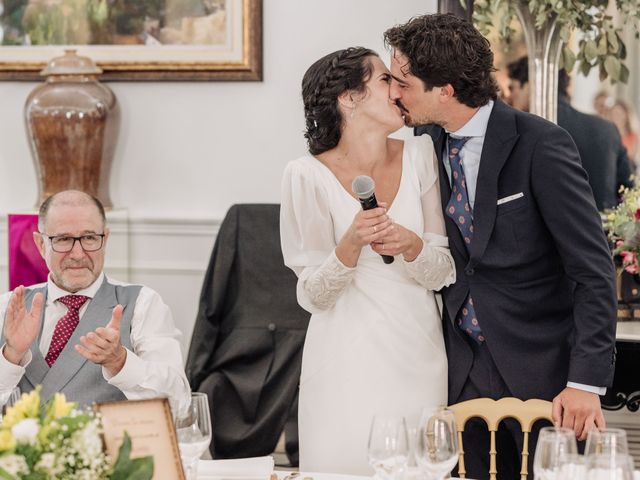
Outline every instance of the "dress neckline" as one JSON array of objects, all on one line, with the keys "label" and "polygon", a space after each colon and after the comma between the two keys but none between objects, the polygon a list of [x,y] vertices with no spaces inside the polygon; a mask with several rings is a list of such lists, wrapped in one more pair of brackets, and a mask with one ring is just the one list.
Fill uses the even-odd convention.
[{"label": "dress neckline", "polygon": [[[321,161],[312,155],[307,156],[315,163],[319,164],[322,170],[323,170],[334,180],[332,180],[337,186],[340,191],[358,205],[360,205],[359,200],[347,190],[330,168]],[[391,202],[387,208],[387,212],[390,212],[392,208],[396,203],[396,201],[401,191],[405,176],[406,158],[407,155],[406,140],[400,140],[404,143],[402,144],[401,167],[401,171],[400,180],[398,184],[398,188]]]}]

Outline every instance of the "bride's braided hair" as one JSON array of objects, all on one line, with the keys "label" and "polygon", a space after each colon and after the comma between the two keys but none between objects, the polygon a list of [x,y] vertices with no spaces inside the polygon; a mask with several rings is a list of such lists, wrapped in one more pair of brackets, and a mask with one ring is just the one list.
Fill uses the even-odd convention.
[{"label": "bride's braided hair", "polygon": [[344,92],[350,90],[357,92],[363,92],[372,72],[372,67],[368,57],[378,55],[373,51],[360,46],[337,51],[323,57],[314,63],[306,72],[302,81],[302,92],[306,125],[305,137],[308,144],[309,152],[314,155],[322,153],[335,147],[341,138],[342,116],[338,107],[337,99]]}]

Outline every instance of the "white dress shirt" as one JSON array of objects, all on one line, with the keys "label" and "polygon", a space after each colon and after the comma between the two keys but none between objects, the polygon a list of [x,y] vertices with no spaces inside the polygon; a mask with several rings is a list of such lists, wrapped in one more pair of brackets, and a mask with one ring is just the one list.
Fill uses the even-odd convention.
[{"label": "white dress shirt", "polygon": [[[108,383],[121,390],[128,399],[143,399],[161,397],[168,397],[172,406],[183,411],[190,401],[190,388],[184,372],[179,341],[181,332],[175,327],[170,310],[162,300],[158,293],[143,285],[137,298],[131,322],[131,344],[133,351],[127,349],[127,356],[122,370],[116,376],[110,376],[103,366],[102,370],[103,376]],[[60,302],[60,298],[70,294],[57,286],[49,277],[48,281],[44,320],[39,348],[43,356],[47,355],[57,321],[67,313],[67,307]],[[4,358],[4,345],[0,354],[0,399],[7,398],[12,389],[17,386],[32,358],[31,350],[27,352],[20,365],[13,364]],[[103,273],[88,287],[73,294],[90,297],[79,310],[80,321],[105,278]],[[3,328],[6,310],[12,291],[0,296],[0,328]],[[117,285],[127,284],[109,279],[110,283]]]},{"label": "white dress shirt", "polygon": [[[490,101],[481,107],[468,122],[459,129],[455,131],[446,131],[449,135],[455,138],[466,137],[470,137],[460,151],[460,157],[463,167],[466,182],[468,198],[472,211],[474,207],[478,175],[480,166],[481,155],[489,119],[493,108],[494,102]],[[566,386],[602,395],[606,394],[606,387],[600,387],[576,383],[572,382],[568,382]],[[444,167],[451,182],[451,167],[448,160],[448,155],[442,155]],[[448,144],[446,147],[448,153]]]}]

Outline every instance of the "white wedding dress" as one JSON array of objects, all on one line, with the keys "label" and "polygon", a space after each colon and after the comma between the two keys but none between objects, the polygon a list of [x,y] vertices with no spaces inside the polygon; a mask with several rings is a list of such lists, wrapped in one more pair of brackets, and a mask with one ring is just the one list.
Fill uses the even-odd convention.
[{"label": "white wedding dress", "polygon": [[368,246],[363,249],[356,268],[347,268],[335,256],[334,249],[360,209],[360,203],[347,192],[329,169],[314,157],[306,156],[289,163],[284,174],[281,213],[281,240],[285,262],[299,277],[297,292],[299,303],[312,314],[305,342],[300,383],[299,412],[300,471],[369,475],[373,472],[367,460],[368,435],[372,417],[377,413],[416,417],[424,406],[446,405],[447,396],[447,365],[440,314],[433,291],[455,281],[455,269],[447,246],[439,194],[437,162],[430,137],[422,136],[407,140],[404,146],[401,183],[388,213],[395,222],[421,235],[425,246],[417,259],[408,264],[399,255],[389,266]]}]

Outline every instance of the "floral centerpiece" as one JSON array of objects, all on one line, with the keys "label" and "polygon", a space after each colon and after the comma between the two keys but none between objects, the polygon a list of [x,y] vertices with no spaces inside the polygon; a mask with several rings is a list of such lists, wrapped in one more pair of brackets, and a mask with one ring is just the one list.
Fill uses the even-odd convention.
[{"label": "floral centerpiece", "polygon": [[8,408],[0,424],[0,480],[51,480],[55,479],[76,480],[149,480],[153,475],[153,457],[130,459],[131,441],[126,433],[115,465],[103,451],[100,417],[89,410],[80,410],[75,403],[66,401],[64,395],[58,393],[45,404],[41,403],[40,386],[31,392],[23,394],[20,400],[13,406]]},{"label": "floral centerpiece", "polygon": [[635,274],[639,273],[638,257],[640,254],[640,185],[633,188],[623,188],[621,192],[623,200],[618,206],[607,214],[606,221],[606,226],[608,234],[614,245],[613,255],[619,255],[622,260],[622,266],[627,273]]}]

